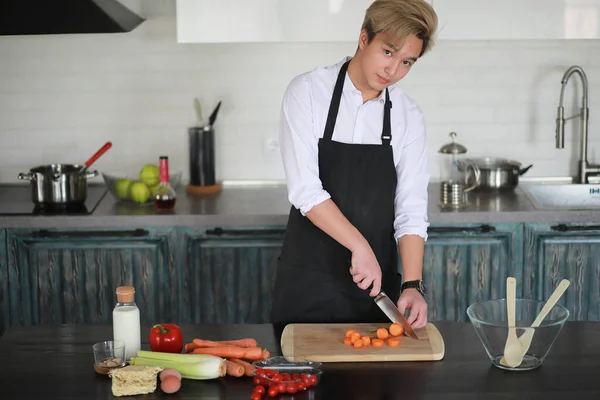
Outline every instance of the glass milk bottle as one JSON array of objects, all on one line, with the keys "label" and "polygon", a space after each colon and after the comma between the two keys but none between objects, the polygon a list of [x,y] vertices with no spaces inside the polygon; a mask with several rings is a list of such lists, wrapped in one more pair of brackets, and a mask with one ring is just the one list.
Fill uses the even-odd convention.
[{"label": "glass milk bottle", "polygon": [[135,291],[134,287],[128,286],[121,286],[116,289],[117,299],[117,303],[112,313],[113,319],[113,340],[118,341],[122,341],[125,345],[125,359],[129,361],[132,357],[136,357],[138,352],[141,348],[140,315],[139,310],[135,303],[134,298]]}]

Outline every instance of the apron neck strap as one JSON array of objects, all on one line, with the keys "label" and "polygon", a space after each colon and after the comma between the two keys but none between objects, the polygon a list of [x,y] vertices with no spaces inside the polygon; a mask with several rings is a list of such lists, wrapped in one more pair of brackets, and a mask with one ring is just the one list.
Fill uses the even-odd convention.
[{"label": "apron neck strap", "polygon": [[[347,60],[342,66],[339,72],[331,100],[323,138],[328,141],[332,140],[333,133],[337,117],[342,95],[345,78],[350,60]],[[391,114],[392,102],[390,101],[388,88],[386,88],[385,96],[383,129],[381,138],[382,142],[382,145],[390,145],[391,139]]]}]

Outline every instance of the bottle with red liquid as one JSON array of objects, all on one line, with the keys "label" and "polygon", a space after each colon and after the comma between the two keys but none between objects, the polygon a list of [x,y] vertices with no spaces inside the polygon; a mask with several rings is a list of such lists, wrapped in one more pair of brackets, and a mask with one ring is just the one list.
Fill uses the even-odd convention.
[{"label": "bottle with red liquid", "polygon": [[172,210],[175,206],[176,199],[176,195],[175,191],[169,183],[168,156],[160,156],[159,160],[160,182],[158,187],[155,192],[154,203],[158,210]]}]

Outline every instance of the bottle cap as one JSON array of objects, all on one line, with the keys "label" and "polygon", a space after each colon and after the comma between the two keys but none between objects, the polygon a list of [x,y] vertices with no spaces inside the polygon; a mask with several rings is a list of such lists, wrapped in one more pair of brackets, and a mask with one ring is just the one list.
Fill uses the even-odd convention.
[{"label": "bottle cap", "polygon": [[122,303],[133,302],[134,300],[134,295],[135,291],[134,287],[130,286],[121,286],[116,289],[116,291],[118,302]]}]

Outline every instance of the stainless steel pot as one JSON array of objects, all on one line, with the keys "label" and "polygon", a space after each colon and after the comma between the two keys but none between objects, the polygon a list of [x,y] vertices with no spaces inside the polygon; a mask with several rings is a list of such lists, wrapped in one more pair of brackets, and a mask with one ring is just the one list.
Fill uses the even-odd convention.
[{"label": "stainless steel pot", "polygon": [[514,190],[518,184],[519,177],[528,171],[533,166],[531,165],[521,169],[521,163],[516,161],[500,158],[482,157],[484,158],[472,158],[468,160],[479,170],[479,183],[476,190],[480,191],[493,190]]},{"label": "stainless steel pot", "polygon": [[87,180],[98,175],[97,170],[81,172],[83,165],[73,164],[51,164],[34,167],[27,173],[19,173],[18,178],[22,180],[28,180],[31,182],[32,200],[36,205],[65,205],[83,203],[87,198]]}]

